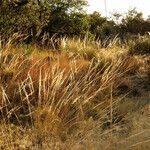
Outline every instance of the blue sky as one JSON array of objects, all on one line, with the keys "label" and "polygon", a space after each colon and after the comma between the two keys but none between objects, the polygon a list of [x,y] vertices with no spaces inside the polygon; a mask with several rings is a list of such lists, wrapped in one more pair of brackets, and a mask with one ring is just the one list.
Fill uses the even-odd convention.
[{"label": "blue sky", "polygon": [[[150,0],[106,0],[107,4],[107,8],[108,16],[110,16],[110,14],[114,12],[127,13],[129,9],[131,9],[135,7],[137,8],[137,10],[142,12],[144,17],[147,18],[148,15],[150,15]],[[105,12],[105,0],[88,0],[90,6],[87,9],[88,12],[91,13],[94,11],[98,11],[99,12],[103,15],[107,14]]]}]

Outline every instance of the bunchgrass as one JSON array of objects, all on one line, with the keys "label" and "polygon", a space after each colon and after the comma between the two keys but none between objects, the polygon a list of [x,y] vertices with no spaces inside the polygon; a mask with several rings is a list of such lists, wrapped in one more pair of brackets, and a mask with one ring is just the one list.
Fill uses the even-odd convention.
[{"label": "bunchgrass", "polygon": [[[126,145],[126,149],[149,148],[149,134],[142,135],[150,130],[149,122],[147,121],[149,109],[145,103],[142,107],[134,107],[134,103],[126,99],[130,94],[132,85],[131,77],[135,76],[139,71],[139,66],[137,66],[138,59],[128,55],[127,50],[116,47],[112,48],[102,49],[96,45],[92,46],[93,43],[88,41],[72,40],[63,41],[68,43],[63,45],[62,50],[57,52],[40,49],[37,46],[29,47],[29,51],[25,48],[11,44],[11,40],[0,52],[0,115],[1,119],[0,126],[0,149],[41,149],[45,150],[52,149],[100,149],[124,149]],[[124,90],[124,86],[128,89],[123,94],[119,94],[118,90]],[[140,119],[135,118],[139,114]],[[141,110],[138,113],[137,109]]]}]

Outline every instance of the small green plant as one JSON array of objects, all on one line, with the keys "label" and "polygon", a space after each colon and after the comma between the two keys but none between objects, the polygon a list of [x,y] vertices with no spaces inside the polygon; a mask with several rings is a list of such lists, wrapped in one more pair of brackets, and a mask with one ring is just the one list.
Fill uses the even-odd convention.
[{"label": "small green plant", "polygon": [[142,39],[140,39],[135,42],[130,44],[129,47],[129,53],[133,55],[134,54],[142,55],[146,54],[150,54],[150,39],[146,38],[145,40],[145,38],[141,40]]}]

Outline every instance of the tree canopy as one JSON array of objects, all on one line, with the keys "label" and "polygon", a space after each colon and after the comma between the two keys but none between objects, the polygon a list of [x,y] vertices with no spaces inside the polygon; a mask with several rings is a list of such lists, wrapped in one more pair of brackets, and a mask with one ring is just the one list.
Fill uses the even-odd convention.
[{"label": "tree canopy", "polygon": [[[22,34],[27,35],[36,41],[41,39],[45,33],[52,37],[55,34],[63,36],[84,36],[88,33],[96,38],[104,39],[108,37],[117,35],[124,36],[127,34],[135,34],[135,35],[139,34],[143,35],[147,32],[150,32],[150,19],[145,20],[143,17],[141,12],[137,12],[136,9],[130,10],[129,9],[128,14],[124,17],[118,13],[114,14],[114,19],[107,18],[102,16],[99,12],[94,12],[91,14],[87,14],[83,8],[88,5],[86,0],[10,0],[0,0],[0,35],[4,39],[8,39],[12,35],[17,32]],[[122,20],[119,20],[121,16]]]}]

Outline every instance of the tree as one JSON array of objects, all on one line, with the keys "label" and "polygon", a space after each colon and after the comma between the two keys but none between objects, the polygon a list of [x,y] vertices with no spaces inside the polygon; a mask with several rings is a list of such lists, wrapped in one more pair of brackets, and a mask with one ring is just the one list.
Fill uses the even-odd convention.
[{"label": "tree", "polygon": [[122,25],[125,29],[126,27],[126,32],[128,32],[128,33],[137,35],[138,34],[144,35],[146,30],[145,28],[146,26],[145,27],[146,22],[143,17],[143,14],[141,12],[137,12],[135,8],[133,9],[128,11],[128,13],[125,18],[122,19]]},{"label": "tree", "polygon": [[[77,30],[75,23],[84,24],[81,18],[83,17],[84,19],[84,15],[81,15],[82,14],[82,10],[85,5],[88,3],[84,0],[31,0],[13,0],[11,1],[5,0],[0,3],[2,3],[0,11],[0,34],[4,37],[6,38],[16,32],[19,32],[26,35],[31,36],[35,39],[40,39],[39,37],[44,35],[45,32],[49,33],[51,36],[56,33],[64,33],[66,34],[71,32],[73,33],[77,32],[71,30]],[[79,13],[80,15],[76,15]],[[81,25],[82,27],[85,25]],[[68,26],[72,26],[71,28]],[[76,18],[79,17],[78,19]],[[76,21],[73,20],[75,19]]]},{"label": "tree", "polygon": [[[48,19],[48,24],[43,28],[42,33],[47,32],[51,34],[57,33],[60,34],[65,34],[75,33],[75,31],[72,31],[73,27],[72,27],[70,31],[68,27],[71,25],[74,26],[78,26],[74,24],[73,24],[72,20],[73,15],[75,20],[76,18],[77,13],[79,14],[83,13],[82,10],[83,7],[87,5],[87,2],[84,0],[69,0],[71,1],[63,0],[45,0],[47,1],[43,4],[50,10],[50,15]],[[78,15],[80,19],[81,16],[82,15]]]},{"label": "tree", "polygon": [[90,32],[96,36],[97,39],[101,34],[102,32],[102,25],[108,20],[106,18],[101,16],[101,14],[95,11],[96,12],[92,12],[94,13],[90,15]]},{"label": "tree", "polygon": [[30,34],[32,29],[35,29],[35,27],[40,26],[41,23],[40,22],[38,19],[37,10],[37,5],[33,5],[33,1],[28,2],[26,1],[19,1],[13,0],[15,1],[3,1],[3,6],[1,10],[0,11],[0,26],[1,24],[0,33],[1,35],[6,38],[17,32],[21,33],[22,34]]},{"label": "tree", "polygon": [[92,12],[94,13],[90,15],[90,24],[89,22],[90,26],[90,29],[89,29],[92,34],[96,36],[96,40],[98,38],[102,39],[101,40],[106,38],[107,37],[112,35],[113,33],[115,23],[112,21],[108,21],[106,17],[102,17],[100,13],[96,12]]}]

